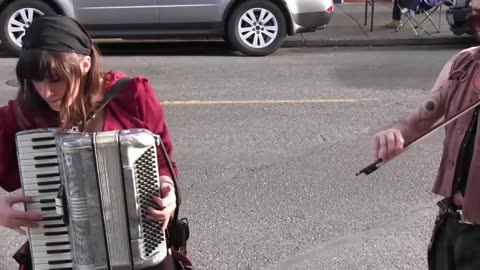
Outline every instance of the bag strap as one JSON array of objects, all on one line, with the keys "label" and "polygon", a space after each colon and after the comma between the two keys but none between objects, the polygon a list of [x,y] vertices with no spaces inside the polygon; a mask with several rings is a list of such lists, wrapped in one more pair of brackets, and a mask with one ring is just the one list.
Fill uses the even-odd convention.
[{"label": "bag strap", "polygon": [[86,122],[85,126],[88,126],[89,122],[94,119],[99,112],[102,111],[107,104],[116,97],[124,90],[127,83],[129,82],[130,78],[126,77],[122,77],[124,78],[120,78],[106,94],[99,108],[94,113],[90,115]]}]

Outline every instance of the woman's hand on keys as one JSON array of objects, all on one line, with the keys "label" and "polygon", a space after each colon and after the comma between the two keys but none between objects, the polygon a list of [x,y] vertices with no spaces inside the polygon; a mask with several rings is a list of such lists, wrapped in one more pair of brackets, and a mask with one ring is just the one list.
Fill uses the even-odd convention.
[{"label": "woman's hand on keys", "polygon": [[15,203],[28,203],[32,202],[32,198],[23,196],[0,196],[0,225],[11,229],[25,236],[25,231],[20,228],[22,227],[26,227],[30,228],[38,226],[38,222],[42,220],[42,216],[40,212],[28,212],[21,210],[12,208]]},{"label": "woman's hand on keys", "polygon": [[176,208],[176,198],[175,191],[172,179],[168,176],[160,176],[160,186],[162,197],[153,197],[154,202],[158,205],[158,209],[149,208],[149,213],[146,217],[154,221],[163,222],[163,227],[161,228],[165,231],[167,227],[170,220],[173,216]]}]

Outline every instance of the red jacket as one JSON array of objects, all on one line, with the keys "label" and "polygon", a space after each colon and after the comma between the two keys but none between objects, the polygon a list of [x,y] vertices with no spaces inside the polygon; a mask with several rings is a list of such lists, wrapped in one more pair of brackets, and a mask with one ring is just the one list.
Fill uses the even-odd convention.
[{"label": "red jacket", "polygon": [[[160,135],[171,160],[176,175],[178,175],[178,171],[175,163],[172,159],[173,147],[170,139],[168,129],[164,117],[164,111],[147,79],[143,77],[133,77],[122,92],[105,107],[104,131],[108,131],[135,128],[145,128],[156,134]],[[19,189],[21,185],[19,174],[15,140],[15,134],[22,130],[18,125],[16,121],[15,105],[14,101],[10,101],[6,106],[0,108],[0,187],[10,192]],[[127,76],[123,73],[119,72],[109,72],[106,77],[105,90],[108,91],[118,79]],[[159,148],[158,155],[160,175],[166,175],[171,176]],[[44,125],[34,128],[47,128],[52,126]],[[48,119],[45,119],[45,123],[52,122]]]}]

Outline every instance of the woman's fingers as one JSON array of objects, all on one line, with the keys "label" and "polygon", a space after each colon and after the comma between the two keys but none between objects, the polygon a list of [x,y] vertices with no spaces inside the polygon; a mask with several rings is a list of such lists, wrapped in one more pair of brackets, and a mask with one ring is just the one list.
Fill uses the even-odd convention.
[{"label": "woman's fingers", "polygon": [[17,219],[33,221],[40,221],[43,219],[42,214],[38,212],[28,211],[28,212],[17,210],[12,208],[12,209],[8,215],[8,218],[11,219]]}]

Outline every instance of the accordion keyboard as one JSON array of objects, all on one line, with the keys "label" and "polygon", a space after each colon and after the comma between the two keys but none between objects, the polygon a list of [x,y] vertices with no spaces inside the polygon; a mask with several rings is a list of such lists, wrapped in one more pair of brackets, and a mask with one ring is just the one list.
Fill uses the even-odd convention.
[{"label": "accordion keyboard", "polygon": [[25,204],[26,211],[39,211],[43,214],[43,219],[40,223],[38,228],[32,228],[28,229],[28,234],[33,261],[34,270],[51,270],[49,269],[63,270],[72,269],[72,263],[68,230],[62,218],[56,211],[55,199],[57,196],[58,188],[61,183],[54,135],[52,130],[46,130],[43,132],[26,132],[17,134],[17,147],[20,173],[22,180],[24,195],[32,197],[35,202]]}]

